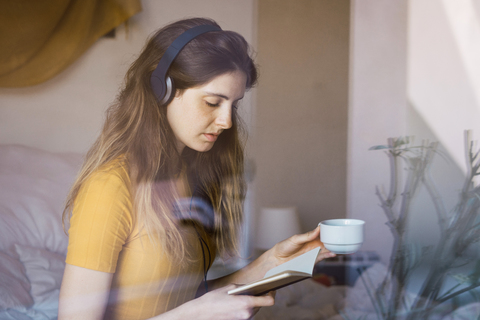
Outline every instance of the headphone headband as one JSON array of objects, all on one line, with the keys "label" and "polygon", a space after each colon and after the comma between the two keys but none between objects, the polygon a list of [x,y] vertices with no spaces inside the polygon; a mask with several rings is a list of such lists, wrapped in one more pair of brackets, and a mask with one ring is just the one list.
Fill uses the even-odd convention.
[{"label": "headphone headband", "polygon": [[165,104],[170,98],[172,87],[172,82],[169,76],[167,79],[167,72],[174,60],[183,48],[192,40],[201,34],[213,31],[221,31],[222,29],[213,25],[200,25],[187,30],[177,37],[167,49],[160,60],[156,68],[151,75],[151,85],[155,95],[161,104]]}]

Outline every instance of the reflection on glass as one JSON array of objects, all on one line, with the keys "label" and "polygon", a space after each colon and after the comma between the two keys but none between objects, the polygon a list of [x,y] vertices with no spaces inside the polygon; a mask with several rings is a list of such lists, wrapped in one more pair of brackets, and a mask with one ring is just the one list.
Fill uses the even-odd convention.
[{"label": "reflection on glass", "polygon": [[[376,187],[376,193],[387,219],[394,241],[388,269],[383,269],[378,266],[364,272],[366,268],[356,270],[360,275],[361,285],[355,287],[342,313],[345,319],[355,319],[362,314],[355,304],[359,302],[358,290],[366,293],[378,319],[418,319],[441,318],[449,314],[449,319],[464,316],[472,316],[471,306],[478,308],[480,280],[480,259],[468,249],[478,245],[480,238],[480,220],[478,216],[480,205],[480,187],[475,186],[474,179],[480,172],[480,152],[471,138],[471,132],[466,132],[465,137],[466,142],[467,172],[463,186],[459,186],[460,193],[457,204],[451,210],[447,210],[429,172],[433,158],[438,154],[438,142],[424,142],[420,145],[415,145],[410,137],[389,139],[387,145],[375,146],[370,150],[384,150],[390,162],[390,187],[385,191]],[[413,201],[421,188],[425,189],[431,202],[431,211],[435,213],[436,221],[428,221],[426,225],[416,226],[427,232],[433,228],[439,228],[439,235],[435,243],[427,245],[413,241],[409,236],[409,222],[415,212],[411,210]]]}]

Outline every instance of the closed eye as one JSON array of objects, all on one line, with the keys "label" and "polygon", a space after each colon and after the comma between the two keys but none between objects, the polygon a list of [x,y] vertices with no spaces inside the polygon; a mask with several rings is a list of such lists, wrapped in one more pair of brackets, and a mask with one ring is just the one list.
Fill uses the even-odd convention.
[{"label": "closed eye", "polygon": [[211,103],[207,101],[205,101],[206,104],[211,107],[217,107],[221,104],[217,103]]}]

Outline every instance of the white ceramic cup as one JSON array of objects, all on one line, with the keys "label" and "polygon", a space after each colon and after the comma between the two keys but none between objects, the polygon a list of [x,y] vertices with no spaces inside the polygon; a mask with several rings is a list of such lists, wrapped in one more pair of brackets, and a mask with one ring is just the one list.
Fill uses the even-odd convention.
[{"label": "white ceramic cup", "polygon": [[336,254],[350,254],[359,250],[363,242],[364,236],[364,229],[365,221],[356,219],[329,219],[331,220],[326,220],[319,223],[320,227],[320,241],[324,244],[325,248]]}]

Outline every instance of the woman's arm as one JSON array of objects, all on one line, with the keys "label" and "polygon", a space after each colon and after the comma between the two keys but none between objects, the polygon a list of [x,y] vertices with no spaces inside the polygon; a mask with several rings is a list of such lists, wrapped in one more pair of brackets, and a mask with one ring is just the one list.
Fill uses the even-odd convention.
[{"label": "woman's arm", "polygon": [[[245,284],[262,278],[268,270],[292,259],[321,245],[322,249],[317,257],[317,262],[336,255],[324,248],[320,240],[320,226],[313,230],[303,234],[295,235],[281,242],[277,243],[274,247],[267,251],[254,261],[245,267],[231,274],[221,278],[208,281],[208,287],[213,289],[225,286],[232,283],[239,284]],[[200,286],[199,291],[203,290],[203,286]]]},{"label": "woman's arm", "polygon": [[[103,319],[108,302],[109,295],[113,274],[79,267],[67,263],[60,292],[58,320],[72,320],[81,319],[98,320]],[[227,295],[227,291],[234,289],[237,286],[231,285],[211,292],[199,298],[190,301],[161,315],[151,318],[151,320],[181,320],[185,319],[208,320],[233,320],[250,319],[260,307],[274,305],[273,294],[260,297]]]},{"label": "woman's arm", "polygon": [[68,264],[66,265],[60,291],[58,320],[92,319],[91,320],[103,319],[104,314],[107,306],[113,274],[84,268]]}]

